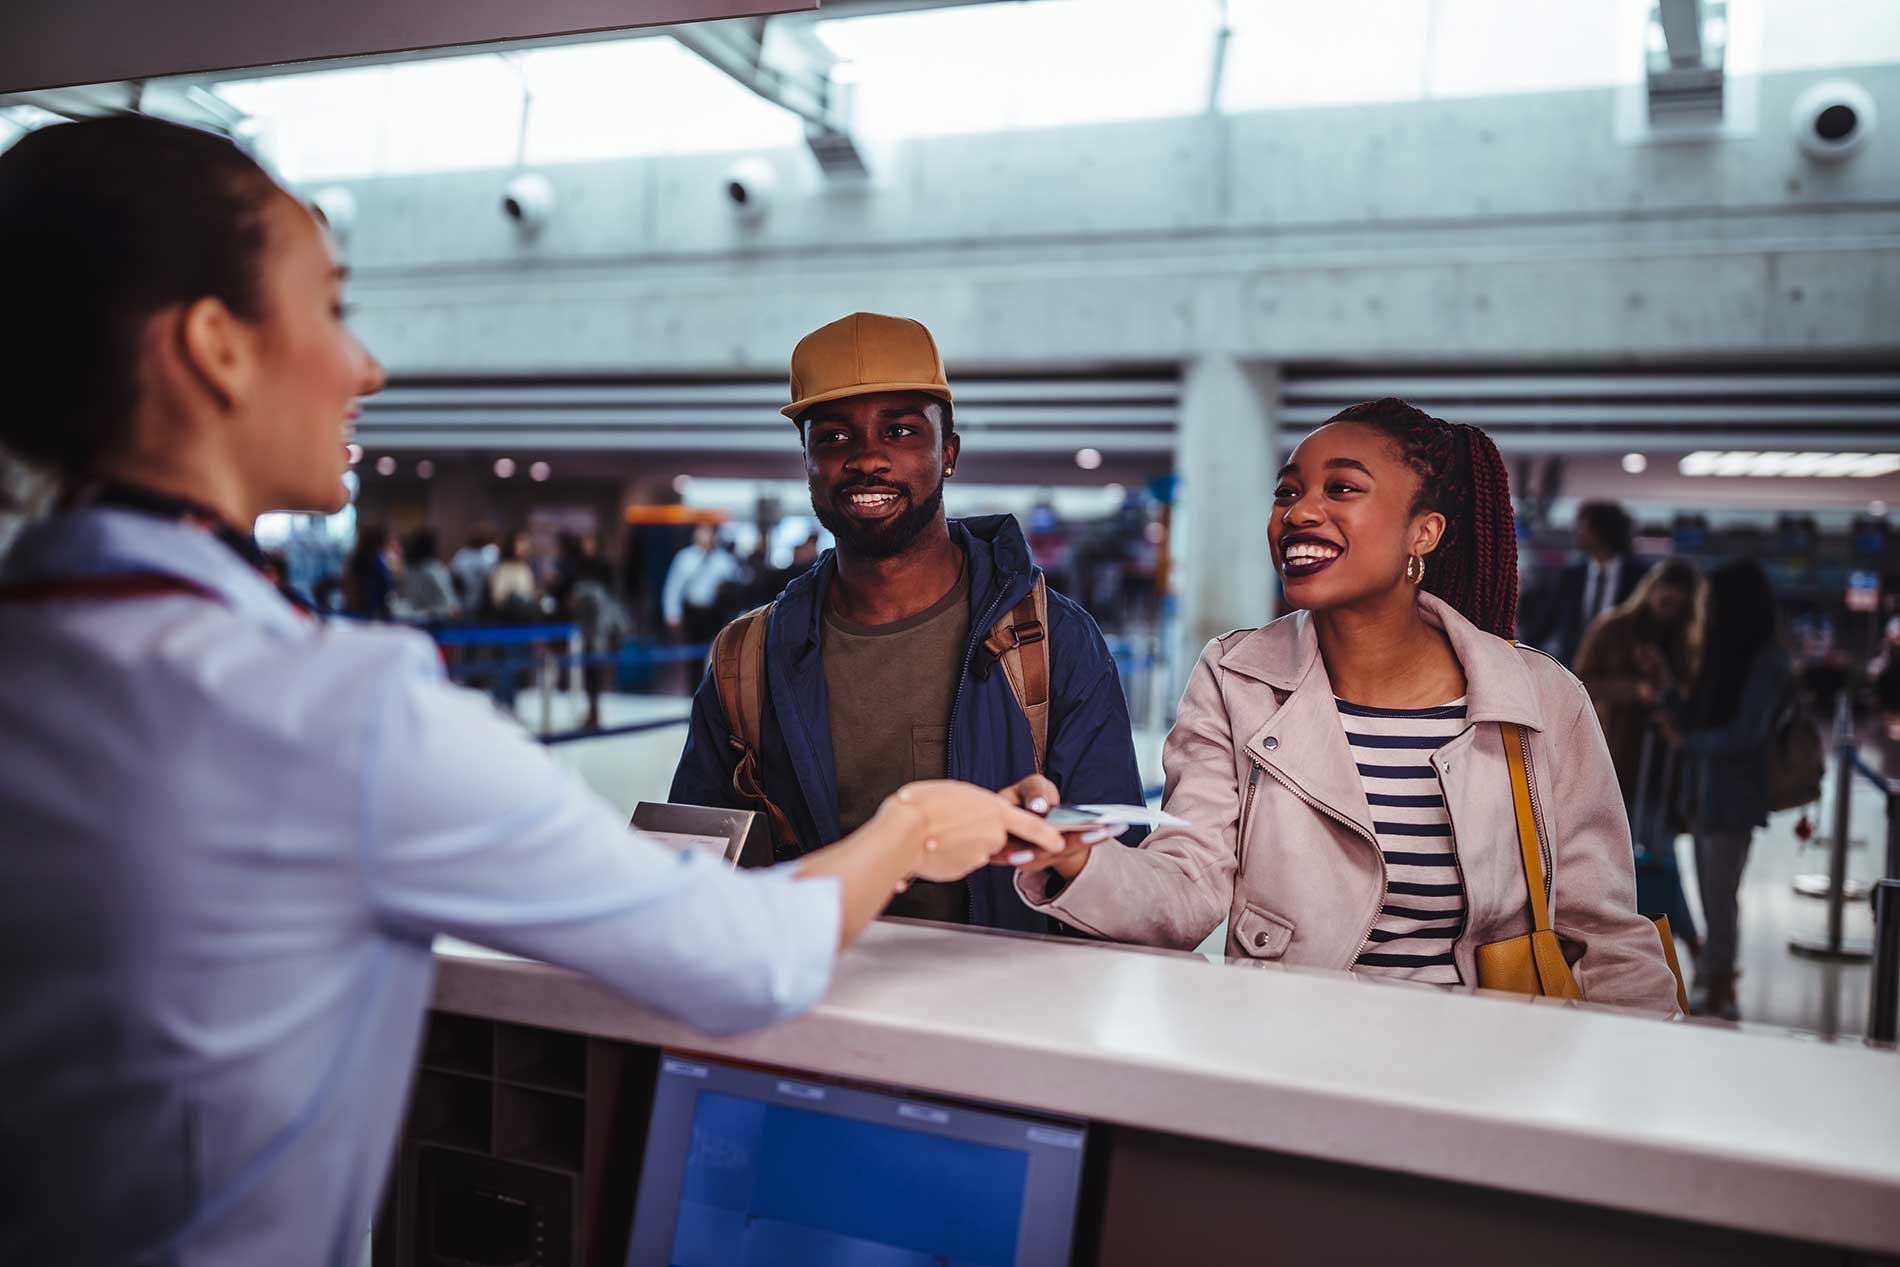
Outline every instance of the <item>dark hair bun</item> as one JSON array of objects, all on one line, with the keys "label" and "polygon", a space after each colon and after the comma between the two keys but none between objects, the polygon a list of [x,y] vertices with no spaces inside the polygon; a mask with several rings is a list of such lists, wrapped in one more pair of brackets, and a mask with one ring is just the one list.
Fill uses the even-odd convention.
[{"label": "dark hair bun", "polygon": [[146,319],[167,305],[215,296],[248,320],[261,317],[260,260],[266,241],[262,212],[275,184],[259,165],[226,137],[147,116],[122,115],[39,128],[0,155],[0,269],[5,271],[6,302],[0,305],[0,379],[8,384],[9,401],[0,411],[0,447],[69,484],[87,479],[126,447],[138,401],[138,341]]}]

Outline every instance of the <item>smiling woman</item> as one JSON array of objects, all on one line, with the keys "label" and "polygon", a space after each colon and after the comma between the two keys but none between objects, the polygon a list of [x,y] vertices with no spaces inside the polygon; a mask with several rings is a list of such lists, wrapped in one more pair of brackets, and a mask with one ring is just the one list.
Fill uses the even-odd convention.
[{"label": "smiling woman", "polygon": [[1512,766],[1517,748],[1549,865],[1539,889],[1585,998],[1673,1013],[1677,992],[1654,928],[1635,911],[1631,842],[1616,779],[1593,709],[1578,682],[1545,655],[1510,644],[1516,599],[1515,535],[1505,467],[1484,432],[1435,419],[1394,398],[1343,410],[1298,445],[1275,486],[1268,539],[1295,615],[1210,642],[1192,676],[1166,749],[1167,811],[1191,825],[1161,828],[1137,849],[1079,849],[1025,866],[1018,887],[1029,902],[1079,928],[1113,938],[1191,949],[1225,917],[1230,959],[1294,963],[1445,985],[1479,985],[1479,949],[1524,936],[1533,926],[1530,882],[1520,850]]},{"label": "smiling woman", "polygon": [[[1268,533],[1292,606],[1315,611],[1376,595],[1395,593],[1400,578],[1444,599],[1479,628],[1507,639],[1514,632],[1518,586],[1515,523],[1506,468],[1494,442],[1479,428],[1442,422],[1393,397],[1348,407],[1302,443],[1280,477]],[[1331,565],[1345,554],[1347,532],[1361,539],[1360,562],[1334,570]],[[1325,584],[1304,583],[1332,570]]]}]

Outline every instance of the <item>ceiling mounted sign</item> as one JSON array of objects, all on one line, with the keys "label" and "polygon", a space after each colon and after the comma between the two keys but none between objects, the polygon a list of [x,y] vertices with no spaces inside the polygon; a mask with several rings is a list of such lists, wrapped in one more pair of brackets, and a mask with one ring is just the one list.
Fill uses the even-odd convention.
[{"label": "ceiling mounted sign", "polygon": [[532,40],[640,27],[818,9],[818,0],[457,0],[454,4],[365,0],[326,0],[322,3],[270,4],[247,0],[197,0],[185,5],[150,4],[148,0],[5,0],[4,38],[0,38],[0,93],[254,68],[284,64]]}]

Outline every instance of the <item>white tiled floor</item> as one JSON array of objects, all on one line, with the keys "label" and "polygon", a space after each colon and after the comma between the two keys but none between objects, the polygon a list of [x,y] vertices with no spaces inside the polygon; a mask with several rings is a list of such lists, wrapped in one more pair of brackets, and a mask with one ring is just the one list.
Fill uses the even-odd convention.
[{"label": "white tiled floor", "polygon": [[[1870,976],[1865,962],[1833,963],[1799,957],[1788,949],[1789,938],[1800,934],[1821,935],[1825,929],[1825,902],[1795,895],[1790,884],[1798,873],[1827,871],[1827,849],[1819,839],[1803,849],[1794,834],[1797,812],[1778,815],[1755,837],[1743,885],[1740,1002],[1745,1022],[1850,1038],[1864,1033]],[[683,725],[638,734],[562,744],[550,749],[622,812],[630,815],[636,801],[665,798],[686,733]],[[1885,811],[1877,791],[1863,781],[1855,790],[1851,808],[1849,876],[1871,881],[1884,865]],[[681,697],[606,696],[603,700],[603,721],[608,726],[687,715],[688,702]],[[1142,732],[1136,737],[1145,783],[1159,785],[1162,733]],[[1846,941],[1865,943],[1872,935],[1871,912],[1864,900],[1846,906]],[[571,725],[581,717],[579,700],[558,694],[552,700],[555,730]],[[1677,846],[1692,906],[1696,903],[1692,852],[1687,836]],[[537,696],[525,693],[518,701],[524,721],[538,728],[541,704]],[[1218,960],[1225,931],[1217,928],[1201,949]],[[1828,830],[1832,813],[1825,801],[1814,820],[1819,833]]]}]

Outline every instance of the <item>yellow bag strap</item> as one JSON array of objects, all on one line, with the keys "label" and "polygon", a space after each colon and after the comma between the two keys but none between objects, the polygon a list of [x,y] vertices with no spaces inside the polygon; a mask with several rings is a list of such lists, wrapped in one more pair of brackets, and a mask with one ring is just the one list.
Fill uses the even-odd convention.
[{"label": "yellow bag strap", "polygon": [[1524,748],[1525,742],[1521,727],[1510,723],[1499,723],[1503,738],[1512,787],[1517,830],[1524,870],[1529,890],[1534,932],[1548,931],[1551,926],[1546,895],[1544,865]]}]

